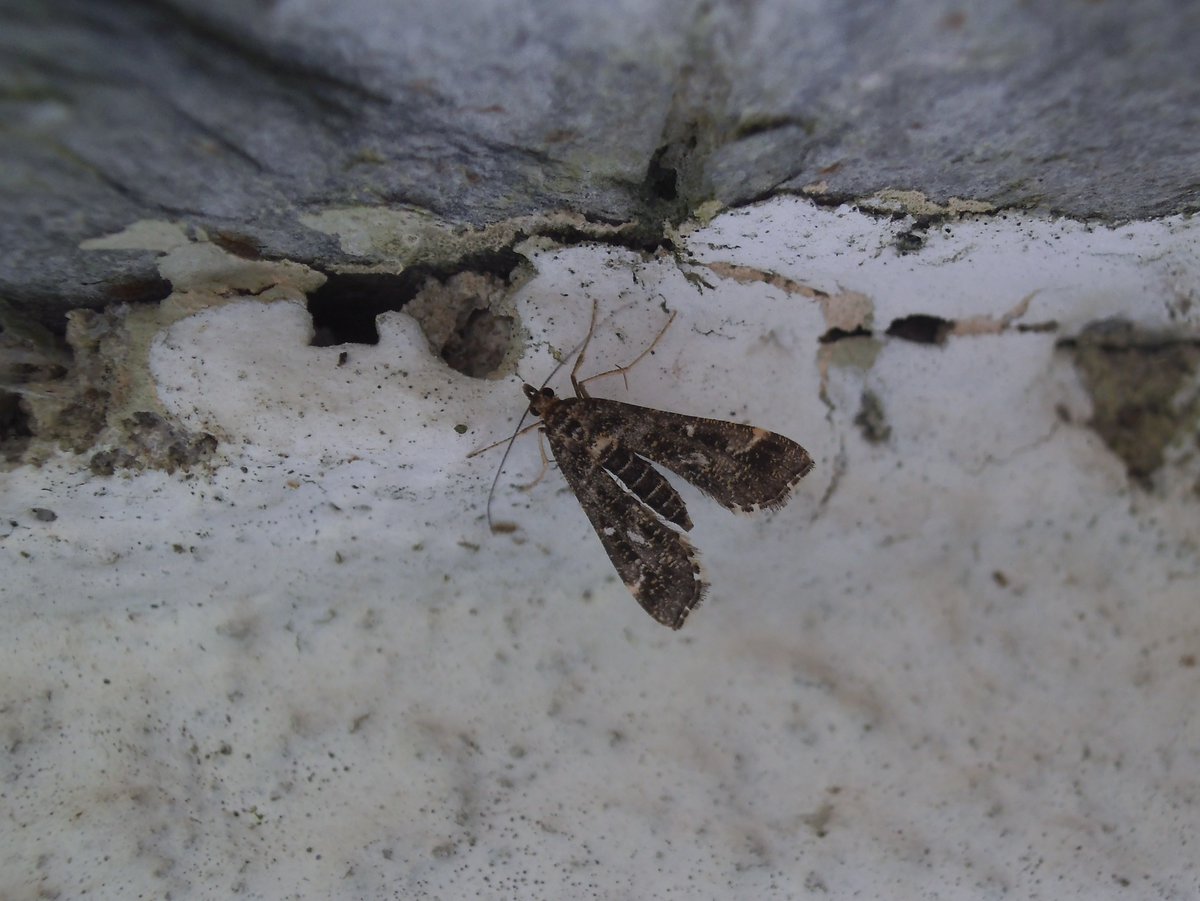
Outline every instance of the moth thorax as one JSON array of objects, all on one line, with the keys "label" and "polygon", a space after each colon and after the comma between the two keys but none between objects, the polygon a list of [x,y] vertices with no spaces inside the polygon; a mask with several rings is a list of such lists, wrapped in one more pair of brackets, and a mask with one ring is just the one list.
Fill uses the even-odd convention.
[{"label": "moth thorax", "polygon": [[562,433],[574,441],[581,441],[587,438],[588,433],[581,422],[573,417],[562,422],[559,427]]}]

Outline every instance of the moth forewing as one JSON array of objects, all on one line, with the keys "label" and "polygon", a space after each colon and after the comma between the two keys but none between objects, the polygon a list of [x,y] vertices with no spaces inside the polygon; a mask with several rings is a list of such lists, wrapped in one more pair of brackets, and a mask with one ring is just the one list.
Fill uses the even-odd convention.
[{"label": "moth forewing", "polygon": [[620,434],[621,447],[663,467],[685,479],[726,508],[739,513],[783,507],[798,483],[813,467],[813,460],[803,447],[782,435],[749,425],[664,411],[592,397],[588,402],[597,405],[596,418]]},{"label": "moth forewing", "polygon": [[660,623],[678,629],[692,609],[700,603],[706,589],[695,550],[684,534],[669,526],[639,499],[619,484],[590,450],[586,431],[574,430],[569,425],[561,429],[547,428],[547,438],[559,467],[592,525],[622,581],[646,611]]}]

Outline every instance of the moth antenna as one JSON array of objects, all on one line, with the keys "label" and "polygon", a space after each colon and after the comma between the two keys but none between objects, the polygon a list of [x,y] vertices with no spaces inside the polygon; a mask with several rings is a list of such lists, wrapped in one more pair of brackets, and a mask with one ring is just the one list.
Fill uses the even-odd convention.
[{"label": "moth antenna", "polygon": [[[529,412],[527,407],[518,421],[517,428],[507,441],[506,446],[490,488],[486,508],[486,520],[490,531],[496,532],[492,515],[492,508],[495,492],[505,464],[515,440],[523,431],[522,427]],[[581,345],[577,345],[563,360],[559,361],[539,387],[539,389],[544,388],[563,366],[566,360],[570,359]],[[471,453],[467,456],[473,456],[498,444],[494,444]],[[523,383],[528,384],[518,371],[514,370]]]},{"label": "moth antenna", "polygon": [[[490,531],[496,532],[491,512],[494,495],[506,461],[515,440],[522,432],[522,426],[529,412],[527,407],[519,420],[517,428],[508,441],[490,489],[486,506],[486,518]],[[540,385],[539,390],[545,388],[551,379],[560,371],[567,361],[583,350],[591,338],[595,327],[598,303],[593,299],[591,318],[587,335],[579,342],[559,361]],[[497,446],[501,441],[472,452],[466,456],[471,457]],[[515,374],[525,383],[529,383],[514,369]],[[617,312],[615,310],[605,321]],[[572,383],[575,379],[573,371]]]},{"label": "moth antenna", "polygon": [[496,488],[503,471],[503,467],[514,443],[528,414],[527,407],[519,420],[517,429],[509,439],[497,469],[490,489],[486,506],[486,519],[490,532],[496,532],[492,516],[492,505]]}]

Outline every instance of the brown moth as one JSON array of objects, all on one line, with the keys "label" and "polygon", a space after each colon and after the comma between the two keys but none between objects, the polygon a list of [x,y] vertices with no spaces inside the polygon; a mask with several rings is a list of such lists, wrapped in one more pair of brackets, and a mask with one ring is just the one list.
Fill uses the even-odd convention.
[{"label": "brown moth", "polygon": [[[657,464],[687,480],[727,509],[738,513],[782,508],[796,485],[815,465],[805,448],[784,436],[753,426],[675,413],[590,396],[577,376],[587,339],[570,375],[575,397],[558,398],[550,388],[523,385],[531,414],[538,416],[556,462],[585,512],[622,581],[647,612],[660,623],[678,630],[707,591],[695,551],[686,534],[693,525],[681,496],[650,463]],[[593,310],[589,339],[596,320]]]}]

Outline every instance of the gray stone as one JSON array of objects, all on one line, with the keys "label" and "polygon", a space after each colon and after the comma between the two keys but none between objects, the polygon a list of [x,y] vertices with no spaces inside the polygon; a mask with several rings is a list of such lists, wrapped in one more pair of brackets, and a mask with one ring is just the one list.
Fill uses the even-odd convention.
[{"label": "gray stone", "polygon": [[160,299],[170,292],[146,251],[85,251],[79,244],[146,218],[181,220],[242,253],[294,259],[326,269],[394,262],[351,254],[300,218],[338,207],[415,208],[451,225],[485,225],[517,217],[573,211],[594,222],[634,222],[636,241],[655,240],[664,219],[677,220],[708,199],[734,205],[778,191],[804,191],[830,201],[860,199],[885,189],[918,191],[941,203],[957,196],[995,207],[1039,206],[1070,215],[1112,220],[1195,210],[1200,162],[1200,6],[1187,0],[1146,0],[1140,4],[988,4],[788,2],[585,2],[259,3],[189,0],[152,4],[99,0],[0,0],[0,76],[5,98],[0,163],[0,296],[60,332],[67,309]]}]

